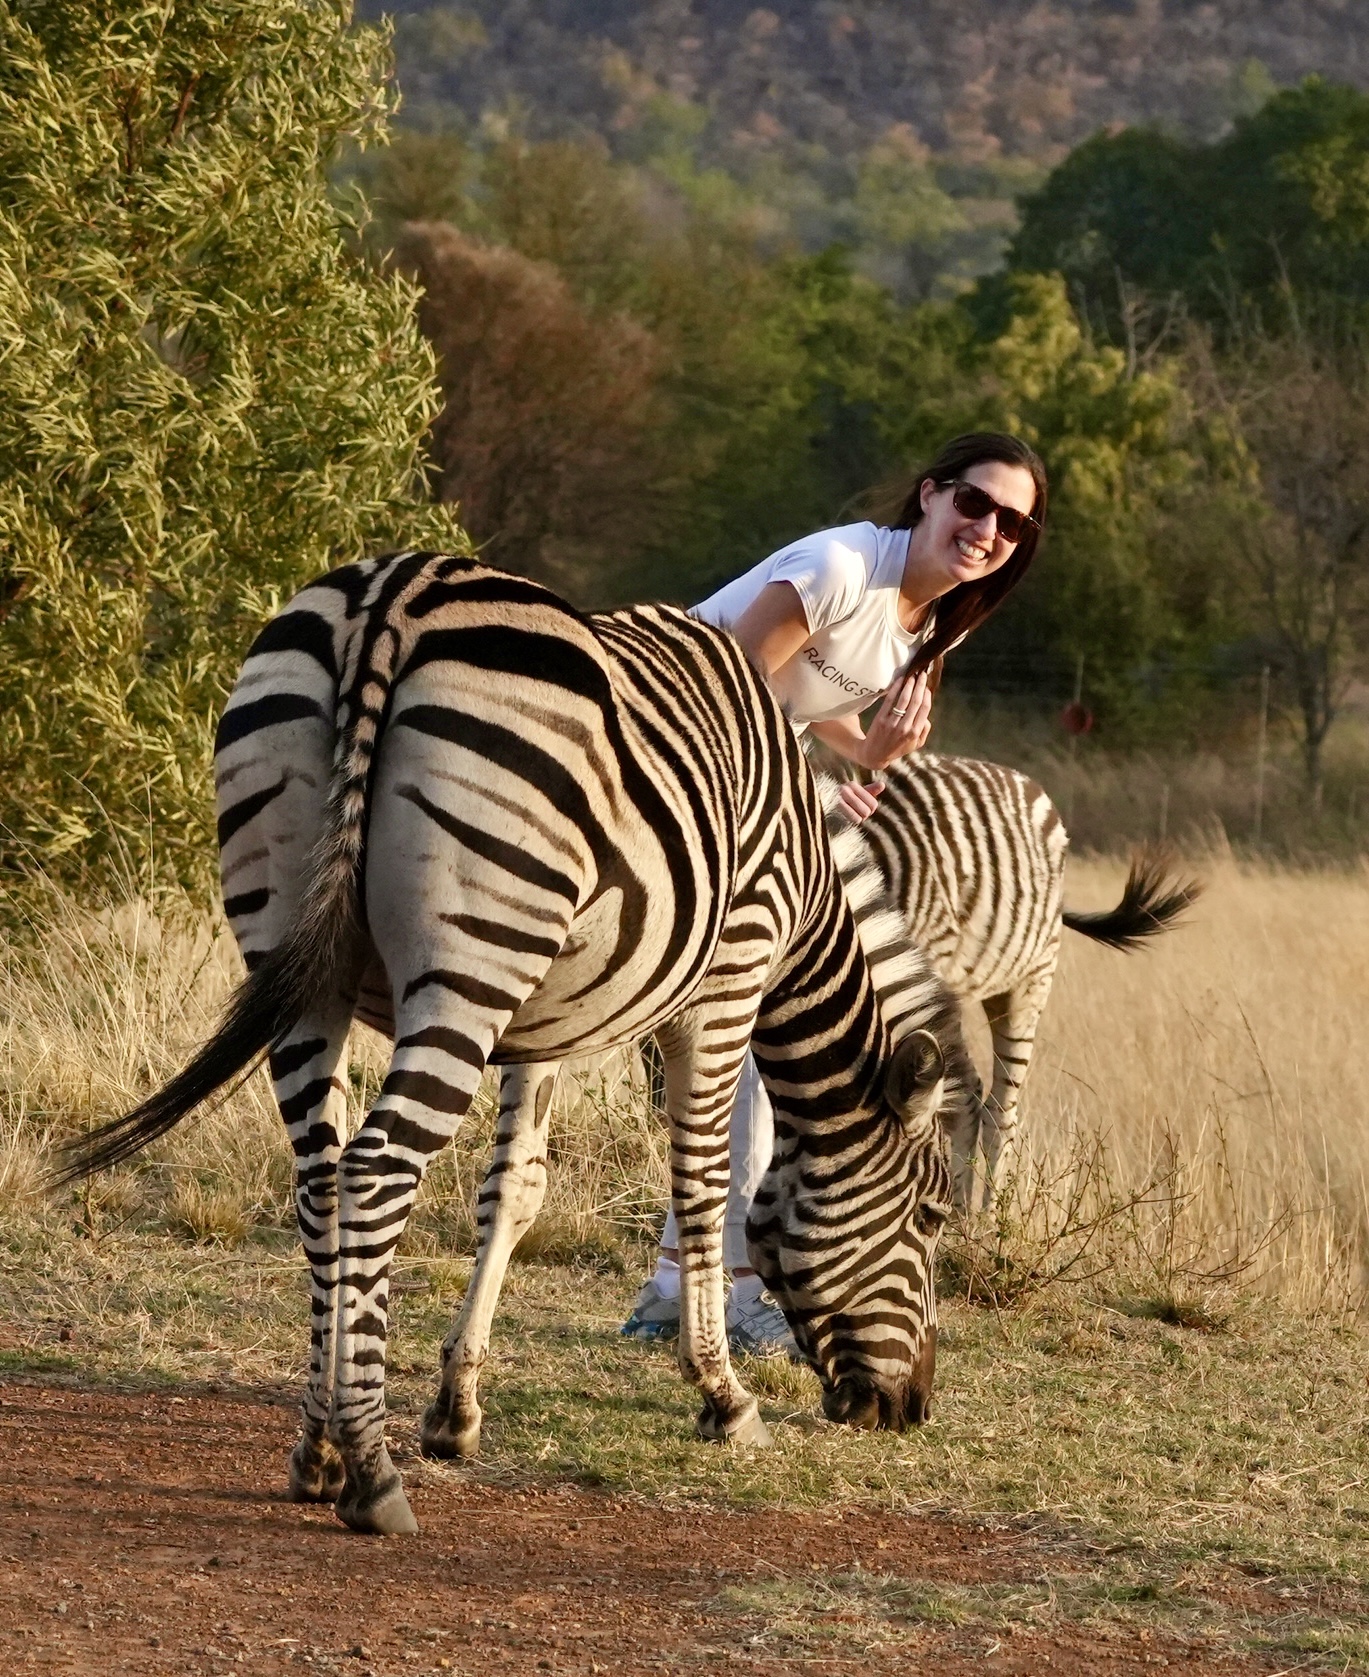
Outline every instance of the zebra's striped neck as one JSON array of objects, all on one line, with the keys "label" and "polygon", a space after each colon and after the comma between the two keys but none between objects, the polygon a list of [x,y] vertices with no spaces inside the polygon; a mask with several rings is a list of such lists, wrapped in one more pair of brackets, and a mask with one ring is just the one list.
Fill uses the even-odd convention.
[{"label": "zebra's striped neck", "polygon": [[941,1017],[950,996],[922,950],[911,939],[904,920],[890,900],[878,860],[860,828],[844,812],[839,799],[837,781],[825,774],[816,774],[817,783],[833,857],[853,916],[885,1025],[894,1043],[917,1029],[933,1029],[932,1021]]},{"label": "zebra's striped neck", "polygon": [[[876,855],[859,828],[842,812],[836,780],[821,774],[815,777],[846,917],[824,913],[822,924],[811,928],[786,981],[767,1000],[756,1034],[756,1047],[778,1111],[797,1130],[811,1134],[826,1127],[830,1103],[857,1095],[865,1115],[872,1117],[884,1106],[884,1075],[894,1051],[916,1033],[930,1033],[940,1049],[944,1076],[942,1120],[954,1124],[957,1115],[978,1112],[983,1102],[979,1079],[964,1043],[959,1004],[890,903]],[[772,1016],[779,1025],[790,1008],[812,1008],[814,991],[822,987],[824,971],[846,974],[846,988],[828,995],[824,1005],[829,1027],[821,1056],[811,1056],[803,1067],[787,1066],[768,1049]],[[864,961],[850,962],[848,943],[858,939]],[[853,974],[869,973],[862,990],[850,988]]]}]

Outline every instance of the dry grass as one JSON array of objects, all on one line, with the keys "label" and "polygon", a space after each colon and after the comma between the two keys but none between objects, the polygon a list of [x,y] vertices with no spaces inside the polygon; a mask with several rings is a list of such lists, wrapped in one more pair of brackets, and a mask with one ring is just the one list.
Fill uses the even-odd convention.
[{"label": "dry grass", "polygon": [[[230,938],[182,901],[166,900],[158,913],[141,902],[85,911],[61,892],[36,882],[0,951],[0,1217],[48,1207],[42,1184],[52,1141],[124,1111],[175,1069],[183,1055],[209,1032],[242,967]],[[266,1077],[262,1073],[149,1149],[134,1166],[112,1172],[72,1193],[75,1220],[94,1233],[126,1225],[160,1228],[192,1241],[234,1244],[255,1227],[291,1227],[289,1151]],[[552,1144],[553,1171],[546,1207],[518,1256],[622,1266],[624,1247],[643,1235],[665,1198],[667,1179],[661,1133],[649,1110],[639,1069],[625,1054],[597,1067],[569,1066],[563,1077]],[[488,1081],[459,1139],[434,1163],[405,1243],[414,1254],[464,1253],[474,1250],[473,1200],[495,1119],[493,1083]],[[389,1045],[359,1026],[351,1044],[350,1079],[354,1120],[374,1098],[385,1069]]]},{"label": "dry grass", "polygon": [[[1074,1278],[1115,1265],[1114,1284],[1197,1314],[1236,1287],[1278,1297],[1300,1310],[1346,1310],[1362,1299],[1369,1248],[1369,1193],[1364,1170],[1369,1042],[1360,1023],[1369,988],[1369,877],[1363,872],[1289,873],[1216,855],[1197,866],[1208,888],[1187,922],[1143,952],[1123,956],[1068,933],[1023,1103],[1023,1145],[1015,1184],[993,1236],[1009,1252],[1015,1239],[1057,1266],[1078,1255]],[[1117,863],[1075,858],[1067,873],[1067,901],[1081,909],[1115,902],[1122,871]]]},{"label": "dry grass", "polygon": [[[1188,924],[1143,952],[1124,957],[1069,934],[1026,1091],[1018,1171],[994,1221],[948,1243],[947,1284],[1003,1304],[1066,1277],[1177,1321],[1215,1319],[1235,1289],[1276,1297],[1301,1311],[1355,1308],[1363,1292],[1369,1236],[1362,1090],[1369,1085],[1369,1041],[1359,1023],[1369,990],[1369,879],[1360,871],[1291,874],[1217,855],[1198,865],[1208,889]],[[42,1169],[50,1140],[127,1108],[209,1029],[240,966],[230,941],[174,901],[158,915],[136,903],[89,913],[55,890],[36,890],[5,947],[0,979],[0,1215],[40,1210]],[[289,1228],[290,1160],[265,1079],[258,1075],[217,1109],[186,1124],[132,1167],[104,1177],[74,1196],[75,1219],[90,1228],[157,1227],[192,1241],[235,1244],[256,1226]],[[548,1205],[520,1256],[619,1268],[659,1215],[666,1183],[663,1143],[634,1067],[623,1056],[597,1069],[570,1068],[561,1086]],[[458,1142],[435,1162],[406,1243],[410,1254],[435,1258],[473,1250],[472,1198],[487,1148],[494,1104],[487,1088]],[[1068,900],[1081,908],[1115,900],[1121,864],[1078,858],[1069,865]],[[350,1081],[359,1113],[382,1077],[386,1045],[359,1028],[354,1040]]]}]

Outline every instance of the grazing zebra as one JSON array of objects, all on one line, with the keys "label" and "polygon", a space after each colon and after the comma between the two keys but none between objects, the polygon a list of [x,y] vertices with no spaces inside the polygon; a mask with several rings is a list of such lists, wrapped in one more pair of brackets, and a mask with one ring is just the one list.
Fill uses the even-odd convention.
[{"label": "grazing zebra", "polygon": [[[1164,929],[1197,897],[1198,884],[1174,880],[1161,857],[1144,851],[1134,857],[1120,903],[1102,914],[1061,911],[1067,831],[1050,798],[1038,784],[1016,771],[973,759],[918,752],[883,770],[886,789],[861,829],[909,935],[959,997],[981,1001],[991,1030],[995,1063],[990,1101],[963,1108],[950,1127],[956,1204],[966,1208],[991,1203],[994,1185],[1015,1137],[1019,1093],[1028,1069],[1038,1022],[1047,1001],[1057,963],[1061,925],[1124,951]],[[984,1180],[977,1192],[973,1159],[982,1148]]]},{"label": "grazing zebra", "polygon": [[[68,1178],[118,1161],[161,1134],[268,1048],[275,1090],[296,1156],[296,1214],[312,1272],[311,1365],[290,1479],[295,1498],[334,1501],[344,1523],[364,1531],[412,1531],[415,1522],[384,1442],[388,1278],[392,1256],[427,1165],[465,1116],[487,1061],[507,1065],[479,1288],[471,1288],[421,1438],[427,1452],[453,1456],[473,1449],[481,1418],[475,1390],[504,1261],[539,1202],[555,1062],[657,1034],[665,1060],[674,1201],[682,1238],[681,1370],[702,1393],[701,1436],[764,1443],[757,1405],[728,1363],[721,1264],[730,1106],[749,1045],[776,1109],[777,1149],[753,1216],[752,1257],[822,1378],[824,1411],[835,1421],[900,1428],[925,1416],[935,1360],[934,1253],[951,1186],[936,1117],[979,1099],[954,999],[869,893],[854,912],[840,884],[815,785],[777,702],[730,637],[673,609],[649,606],[586,619],[544,589],[463,558],[411,553],[346,567],[307,587],[256,639],[220,724],[216,760],[225,905],[249,970],[216,1034],[161,1092],[67,1150]],[[354,1016],[392,1035],[396,1049],[379,1097],[350,1141],[345,1135],[345,1046]]]}]

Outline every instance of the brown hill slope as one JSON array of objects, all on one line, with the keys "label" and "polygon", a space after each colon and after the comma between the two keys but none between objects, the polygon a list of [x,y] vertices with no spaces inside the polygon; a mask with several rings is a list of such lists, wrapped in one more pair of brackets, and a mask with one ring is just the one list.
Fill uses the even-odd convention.
[{"label": "brown hill slope", "polygon": [[734,169],[773,160],[814,168],[859,154],[897,124],[936,154],[970,164],[1015,158],[1049,165],[1086,135],[1109,123],[1160,123],[1207,138],[1269,89],[1317,73],[1369,88],[1369,6],[1362,0],[829,0],[773,0],[764,8],[733,0],[469,0],[460,6],[423,0],[363,0],[360,11],[397,14],[400,73],[410,119],[423,126],[459,119],[464,126],[512,120],[532,138],[597,132],[628,155],[673,138]]}]

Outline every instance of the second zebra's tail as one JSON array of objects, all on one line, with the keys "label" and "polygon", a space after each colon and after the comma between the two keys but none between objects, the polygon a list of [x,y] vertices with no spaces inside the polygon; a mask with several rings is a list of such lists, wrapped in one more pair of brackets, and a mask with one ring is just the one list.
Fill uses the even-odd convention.
[{"label": "second zebra's tail", "polygon": [[1193,904],[1203,889],[1197,880],[1179,878],[1171,872],[1171,860],[1165,851],[1146,848],[1134,854],[1122,898],[1114,909],[1094,912],[1063,911],[1062,922],[1069,929],[1115,949],[1130,950],[1168,928]]}]

